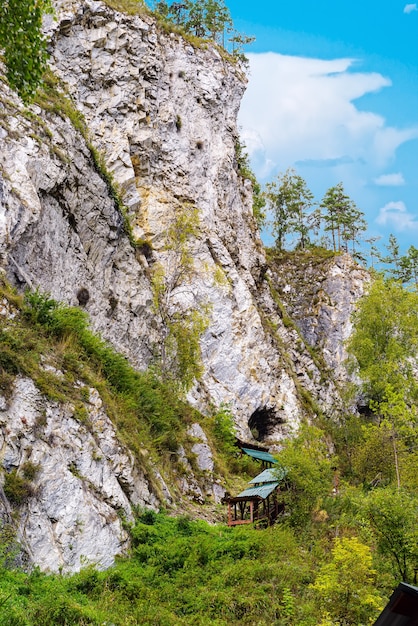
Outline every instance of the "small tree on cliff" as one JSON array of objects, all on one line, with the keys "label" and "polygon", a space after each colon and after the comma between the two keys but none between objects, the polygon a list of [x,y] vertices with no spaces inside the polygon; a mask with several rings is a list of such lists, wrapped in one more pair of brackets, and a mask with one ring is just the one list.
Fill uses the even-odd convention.
[{"label": "small tree on cliff", "polygon": [[358,241],[360,233],[366,230],[366,223],[364,219],[364,215],[345,192],[341,182],[335,186],[328,189],[323,198],[320,206],[323,210],[322,217],[325,223],[325,231],[331,232],[334,252],[343,250],[348,251],[348,245],[351,240],[354,254],[355,252],[355,246]]},{"label": "small tree on cliff", "polygon": [[244,145],[237,138],[235,145],[235,152],[237,171],[242,178],[250,181],[252,185],[253,199],[253,215],[260,230],[266,225],[266,215],[264,209],[266,202],[265,194],[261,191],[261,186],[250,166],[249,160],[249,156]]},{"label": "small tree on cliff", "polygon": [[177,210],[166,231],[166,243],[163,251],[164,263],[153,264],[152,276],[153,298],[154,309],[162,323],[162,340],[160,346],[160,363],[162,377],[171,381],[187,391],[202,374],[202,364],[200,350],[200,338],[208,324],[207,307],[197,298],[191,284],[197,273],[191,247],[192,242],[198,237],[200,223],[198,209],[188,203]]},{"label": "small tree on cliff", "polygon": [[156,12],[166,19],[184,28],[184,30],[202,38],[206,37],[223,44],[225,31],[232,26],[232,22],[229,10],[226,6],[223,0],[184,0],[181,2],[175,2],[169,3],[165,0],[161,0],[154,5]]},{"label": "small tree on cliff", "polygon": [[317,221],[317,213],[311,211],[313,204],[313,194],[308,188],[305,180],[292,169],[288,169],[285,173],[279,174],[276,181],[266,184],[266,194],[267,205],[273,216],[273,233],[276,238],[276,247],[279,252],[284,249],[286,235],[293,232],[298,234],[299,245],[302,249],[306,247],[310,241],[310,234],[312,230],[316,230],[319,225]]}]

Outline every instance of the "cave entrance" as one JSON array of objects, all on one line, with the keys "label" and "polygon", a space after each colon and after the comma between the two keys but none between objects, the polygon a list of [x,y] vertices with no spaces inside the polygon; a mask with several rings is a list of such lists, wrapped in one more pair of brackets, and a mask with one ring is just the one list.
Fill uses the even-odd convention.
[{"label": "cave entrance", "polygon": [[275,432],[277,424],[282,423],[282,421],[277,415],[273,408],[262,407],[257,409],[253,413],[249,419],[248,424],[250,430],[255,440],[262,442],[263,441]]},{"label": "cave entrance", "polygon": [[372,410],[368,404],[357,404],[357,410],[360,415],[366,419],[372,420],[375,416],[375,414]]}]

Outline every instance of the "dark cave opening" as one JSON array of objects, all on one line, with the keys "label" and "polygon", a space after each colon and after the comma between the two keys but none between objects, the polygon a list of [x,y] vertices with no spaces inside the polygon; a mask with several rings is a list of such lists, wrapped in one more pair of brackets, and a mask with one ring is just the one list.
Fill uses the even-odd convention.
[{"label": "dark cave opening", "polygon": [[249,419],[248,425],[255,440],[262,442],[272,434],[276,430],[276,426],[283,422],[277,415],[273,408],[261,407],[255,410]]},{"label": "dark cave opening", "polygon": [[77,292],[76,296],[80,305],[81,306],[85,306],[89,300],[90,299],[90,295],[88,289],[84,287],[81,287]]},{"label": "dark cave opening", "polygon": [[357,404],[357,410],[360,416],[367,419],[371,419],[376,416],[375,415],[375,414],[370,407],[369,404]]}]

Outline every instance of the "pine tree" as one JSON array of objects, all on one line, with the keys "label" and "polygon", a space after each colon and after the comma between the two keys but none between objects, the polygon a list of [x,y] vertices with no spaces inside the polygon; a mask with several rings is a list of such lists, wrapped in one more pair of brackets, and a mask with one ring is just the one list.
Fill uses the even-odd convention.
[{"label": "pine tree", "polygon": [[356,254],[356,245],[358,241],[360,233],[366,230],[366,223],[364,219],[364,214],[360,211],[352,200],[345,193],[342,182],[328,189],[320,205],[323,210],[322,216],[325,222],[325,231],[331,232],[334,252],[345,250],[348,253],[349,243],[351,240],[353,253]]},{"label": "pine tree", "polygon": [[407,252],[407,254],[399,258],[399,274],[402,282],[407,283],[413,282],[413,283],[418,290],[418,249],[411,245]]},{"label": "pine tree", "polygon": [[266,185],[266,198],[268,206],[273,215],[273,233],[276,238],[276,247],[279,251],[283,250],[286,236],[291,233],[297,233],[298,239],[298,246],[304,249],[310,242],[310,232],[318,228],[318,213],[310,211],[313,205],[313,194],[308,188],[305,180],[289,168],[284,174],[279,174],[277,180]]},{"label": "pine tree", "polygon": [[384,263],[389,265],[390,267],[387,273],[392,277],[396,279],[400,279],[400,251],[399,244],[396,238],[393,234],[389,234],[389,243],[385,246],[389,254],[385,256],[381,256],[380,260]]}]

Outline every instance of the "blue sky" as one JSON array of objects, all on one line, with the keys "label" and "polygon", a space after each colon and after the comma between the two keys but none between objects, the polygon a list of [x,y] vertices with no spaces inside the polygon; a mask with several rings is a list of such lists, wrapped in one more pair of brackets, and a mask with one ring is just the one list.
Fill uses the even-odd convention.
[{"label": "blue sky", "polygon": [[418,4],[397,0],[262,0],[258,2],[243,0],[226,0],[237,30],[256,37],[256,42],[246,49],[250,64],[249,83],[242,103],[239,120],[242,137],[246,144],[254,171],[262,184],[292,166],[304,178],[317,199],[321,199],[328,188],[342,181],[346,191],[365,214],[369,227],[368,236],[380,237],[379,246],[383,248],[391,232],[399,239],[403,253],[411,244],[418,247]]}]

